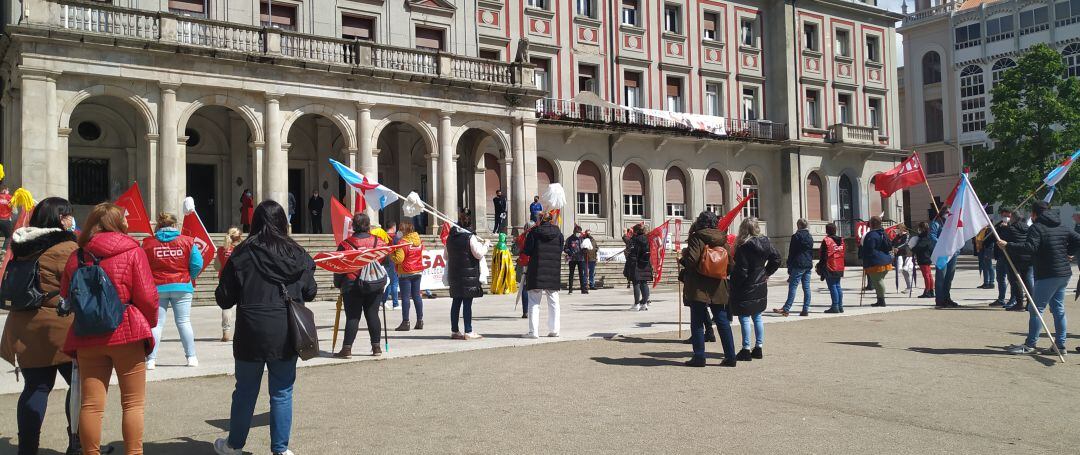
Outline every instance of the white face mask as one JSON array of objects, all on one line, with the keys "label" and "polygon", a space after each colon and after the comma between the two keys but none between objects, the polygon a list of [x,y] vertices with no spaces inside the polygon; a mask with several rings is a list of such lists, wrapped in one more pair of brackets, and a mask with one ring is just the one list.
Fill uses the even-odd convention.
[{"label": "white face mask", "polygon": [[1002,220],[1005,223],[1009,223],[1010,221],[1010,217],[1003,217]]}]

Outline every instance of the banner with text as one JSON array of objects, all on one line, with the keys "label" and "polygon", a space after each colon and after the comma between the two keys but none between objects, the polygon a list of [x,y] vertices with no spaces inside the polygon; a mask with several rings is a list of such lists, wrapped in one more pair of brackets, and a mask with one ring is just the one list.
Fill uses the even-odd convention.
[{"label": "banner with text", "polygon": [[[447,286],[443,284],[443,277],[446,271],[446,260],[443,249],[425,249],[423,252],[425,269],[422,274],[421,283],[421,290],[430,290],[445,289]],[[480,279],[482,283],[487,283],[489,279],[489,271],[490,265],[486,259],[481,261],[481,274]]]}]

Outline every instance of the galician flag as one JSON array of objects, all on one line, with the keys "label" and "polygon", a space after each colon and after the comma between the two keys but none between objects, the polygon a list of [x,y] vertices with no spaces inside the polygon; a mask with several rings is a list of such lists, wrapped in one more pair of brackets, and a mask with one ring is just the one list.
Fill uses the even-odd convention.
[{"label": "galician flag", "polygon": [[1066,158],[1061,164],[1054,169],[1043,179],[1046,186],[1054,187],[1062,180],[1075,160],[1080,159],[1080,150],[1076,150],[1071,156]]},{"label": "galician flag", "polygon": [[949,261],[964,245],[966,241],[974,237],[984,228],[990,225],[990,221],[971,185],[967,174],[962,174],[950,212],[939,235],[937,243],[932,253],[932,257],[938,270],[946,267]]},{"label": "galician flag", "polygon": [[367,207],[373,208],[375,210],[381,210],[399,199],[397,195],[388,188],[371,179],[368,178],[336,160],[330,159],[330,163],[348,185],[362,194]]}]

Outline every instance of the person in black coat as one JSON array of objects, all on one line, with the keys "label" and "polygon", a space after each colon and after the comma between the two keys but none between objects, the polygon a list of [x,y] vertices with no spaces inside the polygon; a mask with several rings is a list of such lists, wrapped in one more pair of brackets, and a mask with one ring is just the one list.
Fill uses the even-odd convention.
[{"label": "person in black coat", "polygon": [[572,235],[565,240],[564,249],[569,265],[568,286],[568,295],[573,293],[575,269],[577,271],[578,279],[582,294],[588,294],[589,292],[585,275],[586,267],[586,257],[587,253],[582,247],[583,236],[582,235],[582,227],[575,225]]},{"label": "person in black coat", "polygon": [[525,338],[538,338],[539,314],[539,305],[542,299],[546,298],[548,303],[548,324],[550,337],[558,337],[560,329],[559,296],[564,237],[559,228],[552,224],[552,214],[542,214],[540,224],[529,231],[526,237],[523,253],[530,258],[526,275],[525,286],[529,294],[528,302],[529,306],[528,316],[530,329]]},{"label": "person in black coat", "polygon": [[1032,215],[1033,223],[1027,234],[1026,242],[1019,244],[1015,244],[1001,240],[999,246],[1009,248],[1010,253],[1016,251],[1030,254],[1038,260],[1033,263],[1034,273],[1033,305],[1038,309],[1029,311],[1029,330],[1024,344],[1011,346],[1009,352],[1015,354],[1029,354],[1034,352],[1041,330],[1039,314],[1049,306],[1055,322],[1055,342],[1059,350],[1064,351],[1067,337],[1066,317],[1064,305],[1065,289],[1069,283],[1072,273],[1072,262],[1069,257],[1080,254],[1080,234],[1062,225],[1057,210],[1051,210],[1049,204],[1043,201],[1036,201],[1033,205]]},{"label": "person in black coat", "polygon": [[[357,334],[361,317],[366,320],[373,357],[382,355],[381,339],[382,322],[378,311],[383,301],[384,290],[373,292],[364,291],[356,282],[359,272],[346,274],[334,274],[334,286],[341,289],[343,306],[346,315],[346,319],[342,350],[334,355],[335,358],[350,359],[352,354],[352,346]],[[338,244],[338,251],[379,248],[387,246],[386,242],[370,233],[371,227],[370,217],[366,213],[358,212],[352,218],[353,235]],[[389,282],[389,272],[387,272],[387,282]]]},{"label": "person in black coat", "polygon": [[[984,239],[983,249],[988,251],[995,263],[994,265],[995,277],[997,283],[998,295],[997,299],[989,305],[992,306],[1002,307],[1006,305],[1005,297],[1008,284],[1007,278],[1009,274],[1009,266],[1004,253],[1004,249],[998,247],[995,236],[990,232]],[[1005,207],[1000,207],[999,212],[1000,217],[994,227],[999,236],[1004,237],[1004,232],[1008,230],[1009,223],[1011,216],[1011,210]]]},{"label": "person in black coat", "polygon": [[[735,263],[730,278],[730,304],[731,314],[739,317],[743,344],[743,349],[737,354],[736,359],[743,361],[762,358],[764,331],[761,314],[767,307],[768,278],[777,271],[780,265],[780,256],[767,237],[761,233],[758,218],[751,217],[743,220],[739,229],[734,256]],[[752,352],[750,334],[752,325],[756,338]]]},{"label": "person in black coat", "polygon": [[[455,226],[447,240],[445,252],[446,260],[446,271],[445,276],[452,301],[451,308],[451,325],[452,331],[451,338],[457,340],[467,340],[483,338],[474,331],[472,325],[472,306],[473,300],[484,295],[480,278],[481,272],[481,262],[484,258],[489,247],[488,242],[479,240],[473,233]],[[459,331],[459,315],[464,312],[464,332]]]},{"label": "person in black coat", "polygon": [[[1031,292],[1034,288],[1034,281],[1031,255],[1019,249],[1000,249],[999,250],[1008,252],[1017,273],[1015,273],[1006,266],[1009,271],[1008,279],[1011,290],[1010,299],[1003,308],[1009,311],[1027,311],[1028,295],[1024,292]],[[1025,244],[1029,228],[1026,218],[1021,216],[1012,216],[1008,227],[998,233],[1007,244]]]},{"label": "person in black coat", "polygon": [[935,298],[934,270],[934,266],[932,258],[932,252],[936,245],[930,234],[930,225],[925,221],[918,224],[918,235],[913,243],[911,250],[914,256],[924,282],[924,292],[918,298]]},{"label": "person in black coat", "polygon": [[869,222],[870,231],[864,237],[859,251],[863,264],[863,268],[876,294],[876,302],[870,306],[879,307],[886,307],[884,278],[893,267],[892,245],[882,227],[882,219],[878,216],[873,216]]},{"label": "person in black coat", "polygon": [[268,371],[269,378],[271,449],[273,453],[287,453],[290,429],[293,390],[298,355],[289,338],[288,311],[284,292],[294,299],[311,302],[317,295],[317,285],[314,278],[314,262],[304,249],[286,235],[288,226],[285,210],[274,201],[264,201],[255,209],[249,237],[236,248],[221,273],[215,296],[217,304],[224,310],[237,306],[233,351],[236,383],[232,401],[229,438],[220,438],[214,443],[218,453],[227,453],[244,448],[261,386],[264,368]]},{"label": "person in black coat", "polygon": [[501,189],[496,191],[496,195],[493,199],[494,217],[494,224],[493,233],[501,233],[506,225],[507,215],[507,201]]},{"label": "person in black coat", "polygon": [[791,237],[788,254],[787,265],[789,277],[788,282],[788,292],[786,301],[782,309],[774,309],[773,312],[787,317],[794,302],[796,292],[800,284],[802,285],[804,302],[800,316],[808,316],[811,302],[810,282],[813,266],[814,241],[808,230],[808,222],[804,219],[798,219],[797,224],[797,230]]},{"label": "person in black coat", "polygon": [[626,261],[625,272],[634,289],[634,302],[631,311],[647,311],[650,294],[649,283],[653,278],[653,271],[651,261],[651,252],[648,237],[643,226],[639,224],[634,226],[634,234],[626,251]]},{"label": "person in black coat", "polygon": [[313,191],[313,193],[308,202],[308,207],[310,212],[312,231],[313,234],[323,234],[322,221],[322,215],[324,207],[324,200],[320,195],[317,189]]}]

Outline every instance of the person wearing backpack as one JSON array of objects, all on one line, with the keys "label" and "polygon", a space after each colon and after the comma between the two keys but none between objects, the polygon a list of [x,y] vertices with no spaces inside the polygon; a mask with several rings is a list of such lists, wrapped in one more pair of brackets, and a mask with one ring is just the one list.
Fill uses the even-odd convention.
[{"label": "person wearing backpack", "polygon": [[[194,283],[203,268],[203,256],[195,245],[195,239],[181,234],[177,226],[177,217],[172,214],[163,212],[158,215],[157,230],[154,235],[143,239],[142,247],[150,264],[159,295],[158,320],[165,321],[170,306],[173,311],[173,317],[185,355],[188,368],[198,366],[195,348],[194,334],[190,320],[190,314],[194,291]],[[156,345],[146,361],[146,370],[156,369],[156,360],[163,332],[163,325],[159,324],[153,330]]]},{"label": "person wearing backpack", "polygon": [[649,303],[649,283],[653,278],[653,271],[651,261],[651,253],[648,239],[643,225],[638,224],[633,227],[634,234],[626,251],[626,261],[625,272],[633,284],[634,303],[630,311],[647,311]]},{"label": "person wearing backpack", "polygon": [[572,235],[566,239],[564,247],[564,253],[566,256],[569,264],[568,287],[568,294],[573,294],[574,285],[574,277],[576,268],[582,294],[588,294],[589,288],[588,289],[585,275],[586,271],[586,253],[582,246],[582,227],[575,225]]},{"label": "person wearing backpack", "polygon": [[[446,262],[445,282],[448,286],[451,299],[451,338],[455,340],[469,340],[483,338],[472,328],[472,306],[474,299],[482,297],[484,293],[480,279],[481,263],[489,248],[489,244],[467,230],[454,226],[446,242],[445,254]],[[459,315],[463,311],[464,333],[459,330]]]},{"label": "person wearing backpack", "polygon": [[690,307],[691,317],[691,337],[693,349],[693,356],[685,365],[693,367],[704,367],[706,363],[705,342],[705,332],[710,310],[718,330],[724,354],[724,359],[720,366],[732,367],[736,366],[736,354],[727,306],[729,302],[729,284],[727,279],[731,264],[726,233],[716,229],[717,217],[712,211],[702,211],[690,229],[686,245],[679,260],[681,268],[679,279],[683,284],[683,305]]},{"label": "person wearing backpack", "polygon": [[292,420],[292,402],[298,355],[294,341],[290,336],[289,300],[310,302],[316,297],[318,289],[314,276],[315,264],[306,251],[287,235],[288,225],[284,208],[275,201],[264,201],[254,210],[250,236],[237,246],[223,270],[215,294],[216,304],[223,309],[236,308],[236,323],[233,347],[235,382],[230,411],[228,438],[216,439],[213,450],[219,455],[240,455],[248,437],[265,370],[268,376],[270,450],[273,455],[293,455],[289,448]]},{"label": "person wearing backpack", "polygon": [[[142,442],[145,398],[146,356],[153,351],[155,344],[151,329],[158,324],[158,293],[146,255],[137,242],[128,235],[124,208],[110,203],[102,203],[92,209],[78,238],[79,247],[67,261],[60,283],[60,294],[73,311],[74,321],[65,341],[63,352],[77,359],[82,397],[79,421],[79,435],[84,455],[97,455],[100,451],[101,432],[109,381],[115,369],[121,395],[120,400],[123,409],[122,430],[126,454],[142,454]],[[96,285],[104,280],[107,286]]]},{"label": "person wearing backpack", "polygon": [[399,279],[402,310],[402,321],[395,331],[410,331],[410,305],[414,303],[416,311],[416,320],[415,331],[424,329],[423,316],[423,304],[420,286],[422,274],[425,269],[423,254],[424,249],[422,240],[411,222],[402,220],[399,224],[399,233],[402,237],[397,243],[406,245],[405,247],[394,250],[391,254]]},{"label": "person wearing backpack", "polygon": [[[780,256],[767,237],[761,233],[758,218],[751,217],[743,220],[735,243],[734,264],[730,278],[730,306],[732,315],[739,317],[742,336],[742,350],[735,356],[738,361],[746,361],[763,358],[764,327],[761,318],[761,314],[767,306],[768,278],[777,271],[780,265]],[[755,342],[751,352],[751,327],[755,334]]]},{"label": "person wearing backpack", "polygon": [[[337,358],[348,359],[352,357],[352,346],[357,334],[361,317],[366,318],[371,347],[372,356],[382,355],[381,338],[381,321],[379,313],[380,301],[388,281],[385,270],[381,273],[382,285],[380,286],[374,281],[366,281],[365,276],[370,276],[363,270],[347,274],[334,274],[334,285],[341,290],[346,317],[345,332],[341,350],[333,356]],[[352,217],[353,235],[340,243],[337,251],[362,250],[388,246],[388,242],[371,233],[372,228],[370,218],[366,213],[360,212]],[[382,267],[382,263],[370,263],[372,270]]]},{"label": "person wearing backpack", "polygon": [[843,238],[837,235],[837,227],[835,223],[829,223],[826,227],[826,237],[822,239],[819,251],[818,273],[826,282],[831,300],[831,307],[823,313],[844,313],[843,304],[843,292],[840,282],[844,275],[846,249]]},{"label": "person wearing backpack", "polygon": [[[0,294],[18,293],[24,304],[21,311],[10,306],[0,343],[0,356],[21,371],[24,380],[22,393],[17,402],[16,415],[18,426],[18,454],[38,454],[40,433],[48,402],[48,397],[55,384],[57,373],[70,385],[72,380],[72,358],[60,351],[74,318],[59,316],[57,309],[59,302],[59,281],[69,257],[78,247],[75,236],[71,231],[73,221],[71,204],[66,199],[51,197],[38,203],[31,215],[28,226],[14,231],[11,249],[12,258]],[[79,442],[77,437],[70,437],[66,454],[78,453]],[[21,262],[27,264],[23,277],[15,276]],[[71,420],[68,414],[69,436]],[[34,289],[27,289],[27,283],[32,285]]]}]

